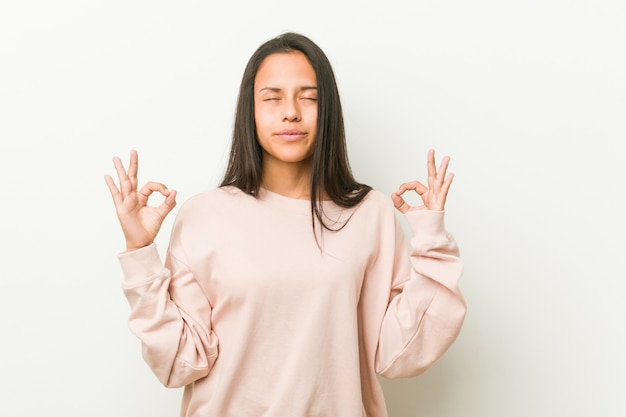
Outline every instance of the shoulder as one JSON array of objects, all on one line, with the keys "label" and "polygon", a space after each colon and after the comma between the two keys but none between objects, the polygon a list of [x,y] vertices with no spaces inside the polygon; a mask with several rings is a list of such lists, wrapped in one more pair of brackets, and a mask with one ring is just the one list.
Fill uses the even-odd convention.
[{"label": "shoulder", "polygon": [[244,205],[245,201],[253,200],[254,198],[235,187],[227,186],[212,189],[196,194],[188,198],[182,205],[179,210],[178,217],[185,218],[195,217],[210,212],[229,210],[229,207]]},{"label": "shoulder", "polygon": [[361,221],[363,227],[371,228],[377,225],[387,224],[395,221],[396,211],[390,197],[378,190],[372,189],[365,197],[355,208],[352,217],[360,223]]},{"label": "shoulder", "polygon": [[374,204],[387,204],[391,202],[391,198],[386,195],[379,190],[375,189],[372,189],[366,196],[364,200],[366,200],[374,202]]},{"label": "shoulder", "polygon": [[390,197],[386,195],[380,191],[376,189],[372,189],[366,196],[362,201],[361,205],[365,210],[369,210],[387,212],[389,211],[393,213],[394,208]]},{"label": "shoulder", "polygon": [[214,202],[220,202],[232,200],[238,200],[244,198],[253,198],[234,186],[224,186],[215,188],[193,195],[185,203],[186,205],[203,204]]}]

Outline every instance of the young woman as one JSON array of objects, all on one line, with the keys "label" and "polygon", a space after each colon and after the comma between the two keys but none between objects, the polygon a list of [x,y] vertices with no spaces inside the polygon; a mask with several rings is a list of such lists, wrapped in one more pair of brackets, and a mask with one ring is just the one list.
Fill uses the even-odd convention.
[{"label": "young woman", "polygon": [[[174,208],[176,192],[152,181],[138,189],[138,154],[132,150],[127,171],[118,157],[113,158],[120,188],[109,175],[105,177],[126,239],[127,251],[119,255],[124,276],[123,288],[131,308],[129,328],[142,342],[144,358],[160,381],[167,387],[184,387],[181,416],[257,417],[270,416],[380,417],[388,415],[376,374],[391,378],[417,376],[440,358],[457,337],[467,309],[457,284],[463,270],[456,243],[444,227],[444,206],[453,175],[446,174],[449,158],[444,158],[437,170],[433,150],[428,153],[428,185],[415,181],[401,185],[390,199],[353,179],[347,159],[341,105],[331,66],[322,50],[305,36],[288,32],[265,43],[253,54],[244,72],[238,101],[230,158],[221,186],[188,199],[177,214],[164,266],[153,242],[166,215]],[[409,250],[393,206],[407,217],[415,235]],[[409,189],[420,195],[424,205],[412,208],[401,197]],[[159,207],[147,206],[148,197],[156,191],[166,197]]]}]

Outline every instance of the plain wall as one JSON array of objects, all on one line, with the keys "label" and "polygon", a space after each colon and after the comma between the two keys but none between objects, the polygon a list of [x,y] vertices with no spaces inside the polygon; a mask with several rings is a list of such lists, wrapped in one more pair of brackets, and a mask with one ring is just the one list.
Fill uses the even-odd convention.
[{"label": "plain wall", "polygon": [[[458,341],[435,366],[418,378],[383,382],[391,417],[470,417],[626,416],[626,325],[625,207],[626,71],[626,3],[622,1],[453,1],[317,2],[257,1],[229,2],[100,1],[4,1],[0,7],[0,241],[1,271],[0,416],[176,416],[182,391],[162,388],[141,358],[139,343],[126,327],[128,308],[120,287],[121,271],[116,256],[125,246],[103,175],[114,172],[110,157],[118,155],[127,161],[130,148],[140,151],[140,182],[158,180],[179,191],[179,202],[216,184],[224,170],[240,76],[251,53],[265,40],[289,29],[308,35],[324,49],[333,63],[342,96],[352,167],[357,178],[389,194],[402,182],[425,178],[427,149],[452,156],[451,169],[456,175],[447,206],[447,226],[459,242],[466,268],[461,284],[470,309]],[[174,212],[167,220],[157,242],[164,253]]]}]

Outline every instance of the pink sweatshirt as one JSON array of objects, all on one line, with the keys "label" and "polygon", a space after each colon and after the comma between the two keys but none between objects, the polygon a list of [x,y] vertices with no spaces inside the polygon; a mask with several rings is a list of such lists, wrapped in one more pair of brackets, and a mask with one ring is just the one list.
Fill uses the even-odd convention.
[{"label": "pink sweatshirt", "polygon": [[346,227],[336,232],[323,231],[317,246],[311,227],[310,201],[293,199],[261,189],[258,199],[228,186],[196,195],[179,208],[164,268],[155,245],[119,255],[124,277],[123,288],[131,308],[129,328],[142,342],[144,358],[160,381],[167,387],[184,387],[181,417],[382,417],[387,415],[383,395],[375,374],[393,378],[417,376],[440,358],[458,336],[467,308],[457,285],[463,270],[455,240],[444,230],[444,212],[413,211],[406,214],[415,236],[409,249],[389,197],[373,190],[356,209],[343,209],[331,203],[324,204],[328,218]]}]

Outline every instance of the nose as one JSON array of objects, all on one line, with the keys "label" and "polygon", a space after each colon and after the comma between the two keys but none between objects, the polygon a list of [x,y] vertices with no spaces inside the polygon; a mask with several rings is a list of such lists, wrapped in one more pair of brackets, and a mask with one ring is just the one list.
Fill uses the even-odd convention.
[{"label": "nose", "polygon": [[284,100],[283,116],[282,120],[292,122],[299,121],[301,117],[300,108],[298,104],[296,99],[291,100]]}]

